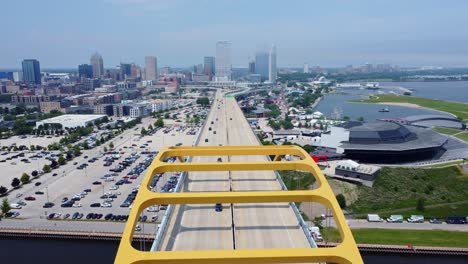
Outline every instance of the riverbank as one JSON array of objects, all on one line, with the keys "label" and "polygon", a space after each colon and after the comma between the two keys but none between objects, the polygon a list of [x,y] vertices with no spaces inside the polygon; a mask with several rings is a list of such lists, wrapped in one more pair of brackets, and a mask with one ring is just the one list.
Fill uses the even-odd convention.
[{"label": "riverbank", "polygon": [[408,107],[422,107],[430,109],[449,113],[459,118],[464,120],[468,120],[468,104],[456,102],[437,100],[430,99],[417,97],[407,96],[401,96],[390,94],[382,94],[384,95],[372,96],[366,100],[353,100],[353,102],[362,103],[387,104],[391,104]]}]

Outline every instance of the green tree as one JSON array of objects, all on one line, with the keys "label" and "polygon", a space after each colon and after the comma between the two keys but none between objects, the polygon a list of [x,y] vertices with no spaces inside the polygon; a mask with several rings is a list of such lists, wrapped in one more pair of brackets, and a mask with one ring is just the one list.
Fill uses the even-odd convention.
[{"label": "green tree", "polygon": [[141,135],[143,135],[143,136],[147,134],[147,130],[143,127],[141,129]]},{"label": "green tree", "polygon": [[20,179],[21,183],[24,184],[29,182],[30,181],[30,177],[27,173],[23,173]]},{"label": "green tree", "polygon": [[364,117],[360,116],[362,117],[357,118],[357,121],[363,122],[364,121]]},{"label": "green tree", "polygon": [[1,210],[3,214],[4,214],[8,213],[11,209],[10,205],[7,198],[4,198],[2,201]]},{"label": "green tree", "polygon": [[196,103],[201,105],[204,106],[208,106],[210,103],[208,97],[201,97],[197,99],[196,102]]},{"label": "green tree", "polygon": [[154,125],[156,126],[154,127],[159,127],[159,128],[164,126],[164,122],[162,118],[158,118]]},{"label": "green tree", "polygon": [[75,158],[76,157],[80,155],[81,155],[81,151],[79,147],[80,146],[75,145],[77,146],[74,146],[74,151],[73,149],[74,153]]},{"label": "green tree", "polygon": [[35,150],[35,146],[34,145],[30,145],[30,151],[34,151]]},{"label": "green tree", "polygon": [[197,124],[200,122],[200,118],[198,115],[194,117],[194,123]]},{"label": "green tree", "polygon": [[3,186],[0,186],[0,195],[1,195],[5,194],[8,190],[9,189]]},{"label": "green tree", "polygon": [[346,199],[344,195],[343,194],[339,194],[335,196],[337,197],[336,198],[340,207],[340,208],[344,209],[342,208],[346,208]]},{"label": "green tree", "polygon": [[109,148],[112,149],[114,148],[114,143],[112,142],[109,143]]},{"label": "green tree", "polygon": [[149,131],[153,130],[153,126],[151,124],[148,126],[148,130],[151,130]]},{"label": "green tree", "polygon": [[13,178],[11,185],[13,188],[17,188],[20,184],[21,183],[19,179],[15,177],[16,178]]},{"label": "green tree", "polygon": [[89,145],[87,141],[84,141],[82,145],[84,149],[89,149]]},{"label": "green tree", "polygon": [[59,166],[60,165],[65,165],[66,164],[66,160],[64,156],[62,155],[60,155],[58,159]]},{"label": "green tree", "polygon": [[344,116],[343,119],[345,121],[349,121],[350,119],[350,117],[348,116]]},{"label": "green tree", "polygon": [[108,151],[107,147],[104,146],[103,151],[106,152]]},{"label": "green tree", "polygon": [[420,211],[424,211],[425,209],[425,199],[423,198],[419,198],[417,201],[416,210]]}]

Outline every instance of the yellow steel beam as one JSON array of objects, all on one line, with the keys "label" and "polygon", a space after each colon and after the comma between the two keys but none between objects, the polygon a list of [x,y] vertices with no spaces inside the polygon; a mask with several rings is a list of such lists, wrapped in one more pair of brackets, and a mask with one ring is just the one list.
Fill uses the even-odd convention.
[{"label": "yellow steel beam", "polygon": [[[147,188],[140,188],[132,209],[122,237],[115,263],[119,264],[128,263],[169,263],[173,264],[212,263],[285,263],[312,262],[363,263],[351,232],[347,225],[343,214],[328,183],[318,167],[308,154],[303,150],[295,146],[227,146],[223,147],[173,147],[161,151],[152,163],[142,182],[143,187],[148,187],[153,176],[157,173],[175,171],[234,171],[273,170],[300,170],[310,172],[320,185],[316,190],[302,191],[241,192],[222,192],[156,193],[152,192]],[[321,203],[330,208],[332,212],[343,242],[335,248],[303,249],[269,249],[247,250],[218,250],[159,252],[144,252],[134,249],[130,243],[139,214],[147,207],[156,204],[195,204],[218,203],[261,203],[284,202],[313,202]],[[256,162],[186,163],[166,163],[162,161],[168,157],[176,157],[182,160],[188,156],[235,156],[238,155],[297,155],[301,160],[290,161]]]}]

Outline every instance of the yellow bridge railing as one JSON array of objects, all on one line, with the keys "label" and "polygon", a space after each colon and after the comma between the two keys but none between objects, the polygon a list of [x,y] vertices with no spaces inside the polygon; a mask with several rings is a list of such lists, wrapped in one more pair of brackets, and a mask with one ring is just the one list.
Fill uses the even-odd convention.
[{"label": "yellow bridge railing", "polygon": [[[358,264],[363,262],[349,227],[332,191],[320,169],[306,152],[297,146],[223,146],[221,147],[172,147],[161,151],[153,161],[144,178],[128,219],[115,260],[115,264],[136,263],[203,264],[218,263],[228,264],[261,263],[303,263],[318,262],[351,263]],[[330,208],[343,241],[338,246],[329,248],[245,249],[228,250],[158,251],[145,252],[135,249],[131,244],[132,239],[139,216],[144,209],[154,204],[202,204],[225,203],[270,203],[273,202],[318,202]],[[188,172],[201,171],[253,171],[256,170],[299,170],[308,172],[315,177],[319,187],[313,190],[289,191],[222,192],[155,193],[149,190],[149,186],[154,175],[159,173],[184,171]],[[194,162],[184,163],[186,157],[203,156],[244,156],[246,155],[260,156],[265,155],[274,155],[273,161],[239,162]],[[292,161],[281,161],[281,157],[286,155],[296,156],[300,158]],[[167,163],[162,160],[170,157],[177,157],[181,163]]]}]

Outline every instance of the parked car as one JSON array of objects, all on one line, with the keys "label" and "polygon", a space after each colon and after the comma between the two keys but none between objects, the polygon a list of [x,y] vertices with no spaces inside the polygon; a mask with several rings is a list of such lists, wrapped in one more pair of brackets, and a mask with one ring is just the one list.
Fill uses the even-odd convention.
[{"label": "parked car", "polygon": [[36,198],[32,196],[28,196],[24,198],[24,200],[29,201],[35,201],[36,199]]},{"label": "parked car", "polygon": [[55,204],[51,202],[48,202],[44,204],[43,207],[44,208],[52,208]]},{"label": "parked car", "polygon": [[424,221],[424,216],[420,215],[411,215],[410,218],[406,219],[409,221],[407,222],[414,223],[423,223]]},{"label": "parked car", "polygon": [[215,211],[217,212],[221,212],[223,210],[222,205],[223,204],[217,203],[215,205]]},{"label": "parked car", "polygon": [[92,207],[99,207],[102,205],[99,203],[93,203],[89,206]]},{"label": "parked car", "polygon": [[433,218],[429,220],[430,223],[435,224],[442,224],[442,221],[440,219],[436,218]]},{"label": "parked car", "polygon": [[384,220],[377,214],[368,214],[367,217],[368,222],[383,222]]},{"label": "parked car", "polygon": [[99,181],[95,181],[91,184],[96,185],[100,185],[103,184]]},{"label": "parked car", "polygon": [[449,216],[445,218],[447,219],[446,220],[447,224],[467,224],[468,220],[466,216]]},{"label": "parked car", "polygon": [[38,195],[42,195],[45,193],[41,191],[36,191],[35,194]]},{"label": "parked car", "polygon": [[37,186],[41,185],[41,182],[37,182],[36,181],[35,186]]},{"label": "parked car", "polygon": [[388,219],[387,217],[387,222],[394,223],[402,223],[403,221],[403,216],[401,215],[391,215]]}]

